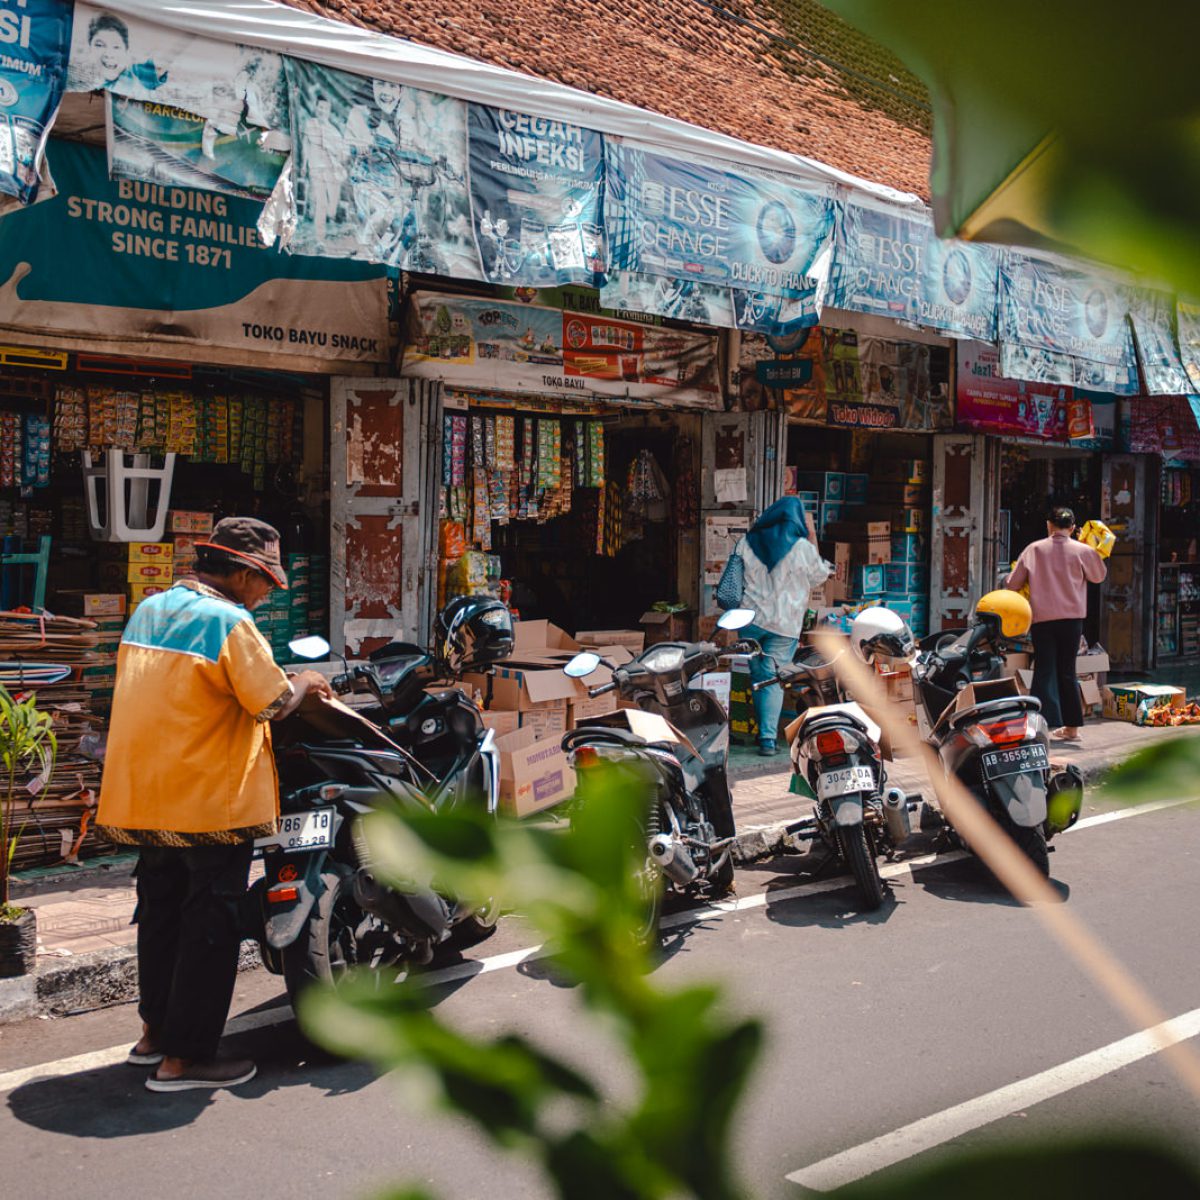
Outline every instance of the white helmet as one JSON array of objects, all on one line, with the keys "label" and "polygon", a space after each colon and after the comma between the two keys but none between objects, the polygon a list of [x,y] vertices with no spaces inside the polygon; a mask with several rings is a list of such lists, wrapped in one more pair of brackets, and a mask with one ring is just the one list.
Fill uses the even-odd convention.
[{"label": "white helmet", "polygon": [[896,658],[909,659],[916,650],[914,636],[905,622],[897,613],[882,606],[872,606],[861,611],[854,619],[850,633],[851,644],[856,654],[866,662],[871,662],[875,654],[881,653]]}]

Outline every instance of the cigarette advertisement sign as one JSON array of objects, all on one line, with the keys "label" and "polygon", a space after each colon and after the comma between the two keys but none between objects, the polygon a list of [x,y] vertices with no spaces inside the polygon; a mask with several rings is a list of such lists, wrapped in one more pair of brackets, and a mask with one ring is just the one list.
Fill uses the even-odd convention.
[{"label": "cigarette advertisement sign", "polygon": [[716,337],[539,306],[420,292],[411,299],[409,327],[401,374],[408,377],[434,378],[458,389],[589,395],[707,409],[721,409]]},{"label": "cigarette advertisement sign", "polygon": [[1055,441],[1067,441],[1069,436],[1069,411],[1073,396],[1073,387],[1008,378],[1002,373],[999,351],[992,345],[963,341],[957,346],[957,421],[960,426],[992,432],[1003,432]]},{"label": "cigarette advertisement sign", "polygon": [[782,296],[802,296],[811,289],[809,270],[832,230],[833,202],[829,191],[780,175],[677,159],[609,140],[605,144],[606,172],[605,220],[611,268]]},{"label": "cigarette advertisement sign", "polygon": [[269,358],[281,355],[318,364],[381,363],[388,359],[385,271],[381,268],[348,261],[315,260],[279,254],[261,247],[255,224],[260,206],[250,201],[196,189],[108,179],[104,152],[81,145],[51,141],[48,158],[58,187],[58,196],[0,218],[0,328],[77,338],[85,330],[90,341],[160,343],[172,354],[195,352],[196,347],[219,347]]},{"label": "cigarette advertisement sign", "polygon": [[64,89],[72,25],[72,4],[63,0],[0,0],[0,191],[28,204],[36,198],[46,141]]}]

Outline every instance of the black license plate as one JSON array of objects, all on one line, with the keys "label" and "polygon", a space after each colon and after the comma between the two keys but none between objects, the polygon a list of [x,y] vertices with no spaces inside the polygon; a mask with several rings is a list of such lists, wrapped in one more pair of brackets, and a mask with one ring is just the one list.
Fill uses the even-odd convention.
[{"label": "black license plate", "polygon": [[1044,771],[1049,769],[1048,753],[1046,747],[1039,743],[1031,743],[1004,749],[985,751],[981,757],[984,778],[991,779],[1033,771]]}]

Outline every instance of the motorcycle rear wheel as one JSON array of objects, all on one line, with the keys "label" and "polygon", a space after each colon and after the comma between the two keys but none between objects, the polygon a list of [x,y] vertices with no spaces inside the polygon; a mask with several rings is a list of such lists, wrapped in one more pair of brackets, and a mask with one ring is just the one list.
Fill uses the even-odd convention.
[{"label": "motorcycle rear wheel", "polygon": [[1050,876],[1049,851],[1043,831],[1040,827],[1023,827],[1010,823],[1006,824],[1008,834],[1042,876],[1047,878]]},{"label": "motorcycle rear wheel", "polygon": [[318,981],[336,986],[351,968],[360,964],[355,931],[364,919],[364,913],[353,898],[353,874],[327,869],[320,875],[324,890],[315,903],[306,925],[294,942],[282,950],[283,970],[287,993],[293,1009],[306,989]]},{"label": "motorcycle rear wheel", "polygon": [[881,907],[885,898],[884,887],[870,843],[866,826],[861,824],[853,826],[838,826],[836,832],[839,846],[843,859],[854,878],[864,901],[865,908],[872,911]]},{"label": "motorcycle rear wheel", "polygon": [[487,939],[496,931],[501,914],[501,905],[497,899],[492,898],[482,907],[454,926],[451,935],[451,941],[457,946],[472,946]]}]

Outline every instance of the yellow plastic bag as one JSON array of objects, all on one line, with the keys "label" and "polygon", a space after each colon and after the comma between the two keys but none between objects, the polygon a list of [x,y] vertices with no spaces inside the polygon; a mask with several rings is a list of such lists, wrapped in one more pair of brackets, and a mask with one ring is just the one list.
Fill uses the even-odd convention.
[{"label": "yellow plastic bag", "polygon": [[[1030,600],[1030,589],[1027,581],[1021,588],[1017,590],[1019,595],[1023,596],[1027,601]],[[1016,568],[1017,562],[1013,561],[1010,566],[1010,575]]]},{"label": "yellow plastic bag", "polygon": [[1116,536],[1107,525],[1098,520],[1089,520],[1080,529],[1078,533],[1078,539],[1097,550],[1102,558],[1107,559],[1111,554],[1116,540]]}]

